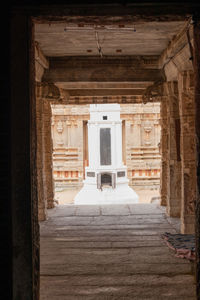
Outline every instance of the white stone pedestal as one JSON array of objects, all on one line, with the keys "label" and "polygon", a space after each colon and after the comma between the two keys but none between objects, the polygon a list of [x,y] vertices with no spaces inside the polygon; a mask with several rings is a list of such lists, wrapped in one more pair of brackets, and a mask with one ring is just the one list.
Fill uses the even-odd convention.
[{"label": "white stone pedestal", "polygon": [[85,167],[86,177],[83,187],[75,198],[75,204],[111,204],[138,203],[138,196],[133,189],[128,186],[127,169],[123,164],[122,159],[122,127],[120,117],[120,104],[95,104],[90,106],[90,119],[88,122],[88,138],[89,160],[89,167]]}]

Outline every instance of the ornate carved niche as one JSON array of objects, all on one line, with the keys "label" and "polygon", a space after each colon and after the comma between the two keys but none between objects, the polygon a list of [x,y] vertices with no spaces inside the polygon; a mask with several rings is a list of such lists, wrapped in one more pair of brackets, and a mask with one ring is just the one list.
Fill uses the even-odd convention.
[{"label": "ornate carved niche", "polygon": [[62,133],[63,131],[63,125],[61,120],[59,120],[57,124],[57,131],[58,133]]},{"label": "ornate carved niche", "polygon": [[63,141],[63,137],[62,135],[63,131],[64,127],[63,129],[63,124],[61,120],[60,119],[57,123],[56,129],[57,131],[56,140],[56,144],[61,146],[65,143]]},{"label": "ornate carved niche", "polygon": [[149,121],[145,121],[147,122],[144,122],[142,128],[143,126],[143,143],[145,146],[149,146],[152,145],[152,131],[153,127],[151,123]]}]

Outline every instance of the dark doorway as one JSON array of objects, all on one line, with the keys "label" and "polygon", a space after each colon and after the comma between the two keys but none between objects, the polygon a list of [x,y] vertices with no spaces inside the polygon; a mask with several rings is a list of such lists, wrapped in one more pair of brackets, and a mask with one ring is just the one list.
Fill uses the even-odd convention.
[{"label": "dark doorway", "polygon": [[101,184],[102,188],[104,186],[112,186],[112,175],[109,173],[104,173],[106,174],[101,174]]}]

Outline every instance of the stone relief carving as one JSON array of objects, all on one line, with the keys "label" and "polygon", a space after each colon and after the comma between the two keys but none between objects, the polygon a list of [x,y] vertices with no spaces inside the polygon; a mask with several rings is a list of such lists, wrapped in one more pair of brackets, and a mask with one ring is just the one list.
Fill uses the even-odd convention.
[{"label": "stone relief carving", "polygon": [[146,146],[147,144],[147,146],[152,144],[152,140],[150,139],[152,130],[152,126],[149,122],[145,122],[147,123],[144,123],[143,127],[145,134],[145,140],[144,142]]},{"label": "stone relief carving", "polygon": [[62,133],[63,131],[63,126],[62,121],[59,120],[57,124],[57,131],[58,133]]},{"label": "stone relief carving", "polygon": [[56,127],[58,134],[56,138],[56,144],[59,145],[63,145],[63,139],[62,135],[63,131],[63,124],[61,120],[59,120]]}]

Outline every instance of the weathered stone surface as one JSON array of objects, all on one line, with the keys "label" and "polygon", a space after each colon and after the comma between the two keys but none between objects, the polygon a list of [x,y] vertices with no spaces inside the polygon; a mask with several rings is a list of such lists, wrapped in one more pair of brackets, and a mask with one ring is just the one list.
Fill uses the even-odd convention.
[{"label": "weathered stone surface", "polygon": [[95,206],[84,205],[82,206],[76,206],[76,213],[75,211],[76,216],[84,216],[84,215],[88,216],[92,215],[93,216],[100,215],[101,211],[101,210],[100,206],[94,205]]},{"label": "weathered stone surface", "polygon": [[[48,210],[48,216],[58,217],[73,216],[77,214],[81,216],[81,215],[85,215],[87,216],[91,215],[95,216],[96,214],[99,215],[103,215],[103,211],[106,210],[106,211],[110,211],[110,215],[118,216],[116,215],[122,216],[121,211],[125,211],[125,212],[129,211],[129,215],[134,215],[137,219],[137,217],[142,218],[142,215],[147,215],[151,214],[151,218],[158,217],[158,214],[159,215],[163,216],[165,213],[165,209],[154,204],[150,205],[143,203],[139,203],[141,204],[118,205],[100,206],[96,205],[92,206],[88,205],[81,206],[73,205],[59,205],[52,209],[53,210]],[[88,210],[88,215],[87,213]],[[141,216],[136,216],[139,215]]]},{"label": "weathered stone surface", "polygon": [[117,242],[111,241],[98,241],[98,237],[93,241],[77,241],[78,239],[75,241],[68,241],[68,238],[62,237],[58,238],[54,237],[44,237],[42,241],[43,248],[44,247],[48,246],[48,247],[52,249],[53,249],[57,247],[65,249],[66,248],[74,248],[76,249],[81,248],[79,249],[88,248],[107,248],[111,247],[114,248],[145,247],[161,247],[165,245],[165,243],[163,240],[163,245],[161,246],[162,243],[160,239],[158,240],[152,238],[151,240],[145,240],[141,241],[136,239],[133,240],[135,241],[121,241]]},{"label": "weathered stone surface", "polygon": [[95,275],[104,274],[110,274],[112,273],[116,275],[125,274],[155,274],[159,275],[163,274],[167,276],[171,276],[183,274],[190,275],[192,278],[191,271],[191,267],[187,264],[179,264],[177,269],[177,265],[173,263],[169,264],[169,263],[164,264],[146,263],[135,264],[133,263],[128,263],[122,262],[124,263],[100,264],[96,263],[97,264],[70,264],[60,265],[62,264],[57,265],[48,263],[44,264],[41,271],[41,276],[55,276],[59,273],[59,276],[66,275],[80,275],[97,274]]},{"label": "weathered stone surface", "polygon": [[[41,300],[49,299],[49,297],[54,300],[70,299],[148,299],[152,300],[157,298],[162,299],[195,299],[194,278],[192,274],[191,264],[186,260],[176,258],[173,251],[168,249],[160,234],[164,232],[177,232],[170,223],[165,217],[162,210],[152,204],[140,205],[97,206],[75,207],[71,205],[59,206],[52,210],[49,220],[41,223]],[[88,209],[88,217],[86,213]]]}]

